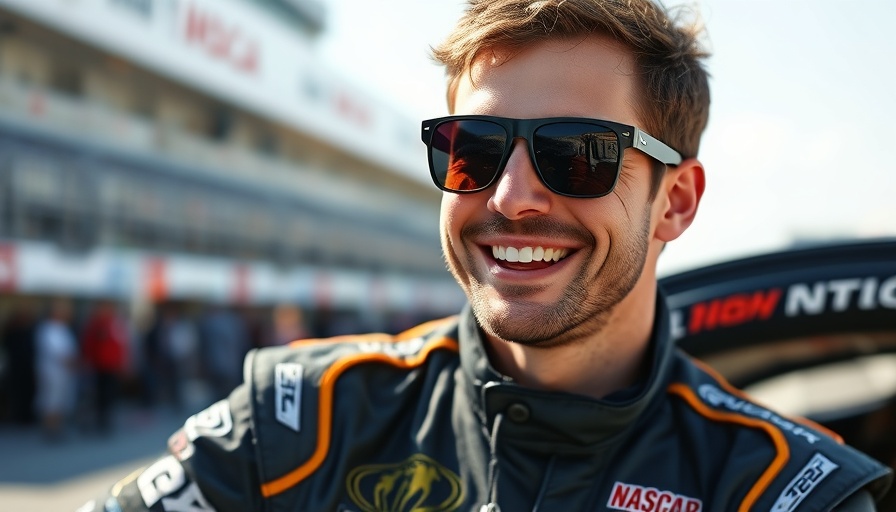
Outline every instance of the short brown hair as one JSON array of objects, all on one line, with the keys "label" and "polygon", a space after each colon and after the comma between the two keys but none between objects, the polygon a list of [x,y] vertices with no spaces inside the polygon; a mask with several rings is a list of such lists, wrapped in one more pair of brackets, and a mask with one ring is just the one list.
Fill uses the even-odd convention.
[{"label": "short brown hair", "polygon": [[677,150],[686,158],[697,156],[701,135],[707,124],[710,98],[707,73],[700,61],[709,55],[700,45],[698,39],[700,30],[696,23],[676,23],[667,9],[651,0],[469,0],[469,6],[454,30],[441,45],[433,49],[433,58],[445,65],[449,81],[449,106],[453,112],[453,96],[461,75],[469,71],[473,62],[482,50],[498,47],[520,49],[535,42],[557,38],[584,37],[595,33],[608,35],[632,50],[646,96],[652,100],[637,106],[645,130]]}]

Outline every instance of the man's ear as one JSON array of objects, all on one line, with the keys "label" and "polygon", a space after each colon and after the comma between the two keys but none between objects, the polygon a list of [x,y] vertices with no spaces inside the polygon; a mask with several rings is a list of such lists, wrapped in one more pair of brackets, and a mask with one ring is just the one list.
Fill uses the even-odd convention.
[{"label": "man's ear", "polygon": [[694,219],[705,188],[705,178],[703,165],[696,159],[692,158],[684,161],[676,167],[668,169],[664,177],[654,204],[663,208],[658,212],[657,223],[655,233],[656,238],[664,242],[668,242],[677,238],[690,226]]}]

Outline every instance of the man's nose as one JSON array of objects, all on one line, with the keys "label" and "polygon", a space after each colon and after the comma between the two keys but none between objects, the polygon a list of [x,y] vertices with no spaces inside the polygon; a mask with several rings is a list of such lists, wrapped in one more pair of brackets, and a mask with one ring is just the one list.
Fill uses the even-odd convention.
[{"label": "man's nose", "polygon": [[554,199],[554,195],[543,183],[537,173],[527,147],[527,142],[521,138],[513,140],[514,147],[503,172],[492,189],[492,195],[488,203],[489,209],[512,220],[528,216],[547,213],[550,209],[551,203]]}]

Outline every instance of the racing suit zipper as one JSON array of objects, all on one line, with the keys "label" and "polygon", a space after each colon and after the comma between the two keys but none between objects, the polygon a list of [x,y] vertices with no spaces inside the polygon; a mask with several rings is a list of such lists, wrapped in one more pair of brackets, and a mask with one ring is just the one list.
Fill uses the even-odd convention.
[{"label": "racing suit zipper", "polygon": [[549,483],[556,460],[557,456],[555,453],[550,458],[535,502],[533,506],[532,512],[538,512],[539,507],[543,500],[546,494]]},{"label": "racing suit zipper", "polygon": [[[489,503],[481,506],[479,512],[502,512],[498,503],[497,483],[499,471],[497,445],[498,433],[504,417],[504,413],[498,413],[495,417],[489,442],[490,453],[489,470]],[[535,501],[533,505],[532,512],[538,512],[539,506],[544,499],[557,457],[556,454],[550,458]]]},{"label": "racing suit zipper", "polygon": [[498,470],[497,443],[498,433],[505,414],[499,412],[495,417],[489,442],[490,455],[489,466],[489,483],[488,487],[489,491],[489,503],[480,507],[480,512],[501,512],[497,502],[497,484]]}]

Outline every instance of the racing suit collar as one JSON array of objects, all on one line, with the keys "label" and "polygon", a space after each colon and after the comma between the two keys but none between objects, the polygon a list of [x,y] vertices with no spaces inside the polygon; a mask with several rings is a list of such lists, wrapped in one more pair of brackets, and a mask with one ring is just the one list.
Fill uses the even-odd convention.
[{"label": "racing suit collar", "polygon": [[673,349],[665,298],[658,292],[655,319],[647,356],[651,361],[647,381],[599,400],[571,393],[541,391],[520,386],[498,372],[489,362],[484,343],[484,336],[468,305],[461,314],[459,324],[460,357],[463,370],[465,391],[486,431],[491,433],[496,416],[502,413],[505,417],[501,430],[502,442],[523,444],[529,449],[551,453],[581,453],[585,451],[602,451],[623,437],[629,426],[641,417],[663,392]]}]

